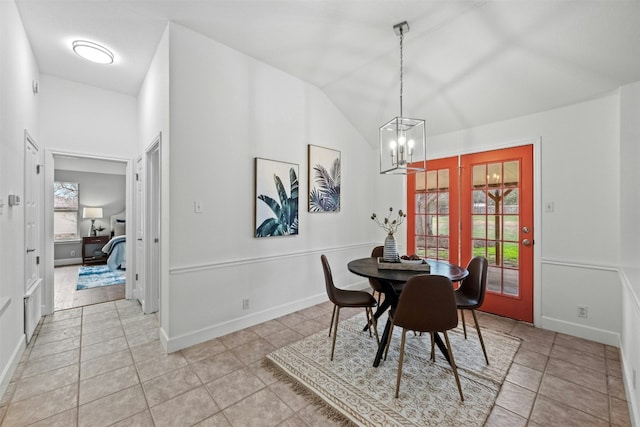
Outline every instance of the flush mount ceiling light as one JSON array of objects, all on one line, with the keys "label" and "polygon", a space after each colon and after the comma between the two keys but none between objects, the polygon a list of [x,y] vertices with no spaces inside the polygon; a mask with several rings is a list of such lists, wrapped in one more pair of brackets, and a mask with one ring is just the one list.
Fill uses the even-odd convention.
[{"label": "flush mount ceiling light", "polygon": [[93,42],[82,40],[77,40],[72,42],[72,45],[74,52],[83,58],[96,63],[105,64],[110,64],[114,62],[114,54],[107,48]]},{"label": "flush mount ceiling light", "polygon": [[394,31],[400,38],[400,115],[379,128],[380,158],[380,174],[411,174],[426,171],[426,137],[424,120],[403,117],[403,35],[409,31],[409,24],[405,21],[394,26]]}]

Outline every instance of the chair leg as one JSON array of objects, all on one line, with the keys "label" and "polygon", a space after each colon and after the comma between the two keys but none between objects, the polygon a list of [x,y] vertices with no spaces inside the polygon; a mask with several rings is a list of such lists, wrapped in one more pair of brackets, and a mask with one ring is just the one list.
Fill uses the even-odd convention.
[{"label": "chair leg", "polygon": [[387,361],[387,357],[390,345],[392,338],[394,326],[394,324],[393,319],[390,326],[390,328],[389,333],[385,349],[385,352],[383,360]]},{"label": "chair leg", "polygon": [[460,316],[462,321],[464,336],[465,339],[467,339],[466,323],[465,321],[464,310],[462,309],[460,309]]},{"label": "chair leg", "polygon": [[431,345],[431,359],[434,363],[435,361],[435,333],[433,332],[430,333]]},{"label": "chair leg", "polygon": [[[375,337],[378,344],[380,343],[380,341],[377,329],[377,321],[373,315],[373,312],[370,306],[365,308],[367,315],[367,321],[369,332],[370,330],[371,331],[371,327],[373,327]],[[371,336],[371,332],[370,332],[370,336]]]},{"label": "chair leg", "polygon": [[333,324],[336,312],[337,307],[338,306],[334,305],[332,315],[329,331],[329,337],[331,336],[331,332],[333,327]]},{"label": "chair leg", "polygon": [[456,365],[454,359],[453,353],[451,347],[448,336],[447,331],[444,331],[444,335],[447,349],[451,365],[457,385],[461,401],[464,401],[463,393],[461,387]]},{"label": "chair leg", "polygon": [[336,341],[338,324],[340,307],[336,306],[337,310],[336,311],[335,321],[333,334],[333,338],[331,352],[330,360],[332,361],[333,360],[335,345]]},{"label": "chair leg", "polygon": [[480,342],[482,349],[487,364],[488,366],[489,362],[483,339],[479,325],[476,314],[475,310],[471,310],[474,320],[476,328]]},{"label": "chair leg", "polygon": [[399,388],[401,379],[403,362],[405,342],[406,334],[407,330],[403,328],[401,342],[399,360],[398,365],[397,380],[395,394],[395,398],[398,398],[399,394]]}]

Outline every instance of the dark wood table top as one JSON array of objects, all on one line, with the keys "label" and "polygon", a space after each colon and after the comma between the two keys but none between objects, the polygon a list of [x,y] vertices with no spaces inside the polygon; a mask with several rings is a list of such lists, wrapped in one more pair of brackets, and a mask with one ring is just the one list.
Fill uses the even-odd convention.
[{"label": "dark wood table top", "polygon": [[[396,270],[378,269],[377,257],[369,257],[354,260],[349,262],[347,266],[349,271],[360,276],[398,282],[405,282],[411,277],[418,274],[425,274],[424,272],[415,270]],[[469,273],[466,269],[446,262],[429,259],[426,260],[430,266],[430,272],[426,274],[437,275],[441,275],[450,278],[452,282],[460,281],[467,277]]]}]

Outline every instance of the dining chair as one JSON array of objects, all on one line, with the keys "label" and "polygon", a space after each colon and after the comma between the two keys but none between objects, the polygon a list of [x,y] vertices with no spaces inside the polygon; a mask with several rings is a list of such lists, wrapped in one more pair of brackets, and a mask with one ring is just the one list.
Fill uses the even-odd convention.
[{"label": "dining chair", "polygon": [[[375,298],[375,294],[378,293],[377,300],[379,306],[381,302],[381,297],[384,292],[384,288],[378,279],[373,278],[369,278],[370,285],[373,290],[373,295]],[[383,257],[384,250],[384,246],[377,246],[372,249],[371,257],[375,258],[379,258]],[[392,282],[392,285],[397,294],[400,294],[404,283],[400,282]]]},{"label": "dining chair", "polygon": [[483,353],[487,364],[489,364],[487,353],[477,318],[476,311],[483,304],[486,290],[488,266],[488,262],[486,258],[478,256],[471,259],[467,267],[469,274],[461,283],[455,292],[456,303],[457,307],[460,311],[460,316],[462,320],[463,330],[465,339],[467,338],[466,323],[465,324],[464,310],[471,311]]},{"label": "dining chair", "polygon": [[[431,359],[435,360],[435,333],[443,333],[450,364],[455,378],[461,401],[465,401],[464,398],[453,354],[447,331],[456,328],[458,324],[458,320],[455,296],[452,281],[447,277],[443,276],[422,274],[411,277],[405,284],[394,313],[391,317],[392,322],[391,327],[398,326],[402,327],[395,397],[398,398],[401,379],[405,344],[407,331],[429,332],[431,336]],[[390,338],[387,344],[387,351],[391,340]]]},{"label": "dining chair", "polygon": [[334,304],[329,333],[330,337],[333,329],[333,336],[330,360],[333,360],[337,333],[340,309],[345,307],[358,308],[364,308],[367,316],[367,328],[371,337],[371,326],[374,329],[376,340],[379,344],[379,340],[376,322],[373,316],[372,308],[378,306],[375,298],[369,293],[365,291],[347,290],[340,289],[335,286],[330,266],[324,253],[321,257],[327,294],[330,301]]}]

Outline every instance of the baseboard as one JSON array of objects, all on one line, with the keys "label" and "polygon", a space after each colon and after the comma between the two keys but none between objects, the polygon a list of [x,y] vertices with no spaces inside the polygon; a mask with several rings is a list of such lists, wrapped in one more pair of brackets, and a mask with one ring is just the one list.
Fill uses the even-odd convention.
[{"label": "baseboard", "polygon": [[620,347],[620,333],[601,329],[562,320],[553,318],[542,315],[540,325],[535,325],[541,328],[550,330],[586,339],[615,347]]},{"label": "baseboard", "polygon": [[640,426],[640,409],[637,405],[638,400],[635,389],[633,387],[633,374],[631,370],[632,363],[625,359],[625,351],[620,351],[623,379],[630,417],[632,425],[637,427]]},{"label": "baseboard", "polygon": [[66,259],[62,259],[54,260],[54,267],[64,266],[69,265],[75,265],[82,264],[82,258],[68,258]]},{"label": "baseboard", "polygon": [[0,397],[3,396],[7,389],[13,375],[21,359],[23,353],[26,348],[26,343],[25,336],[26,335],[22,334],[20,339],[13,352],[10,359],[5,368],[0,375]]}]

